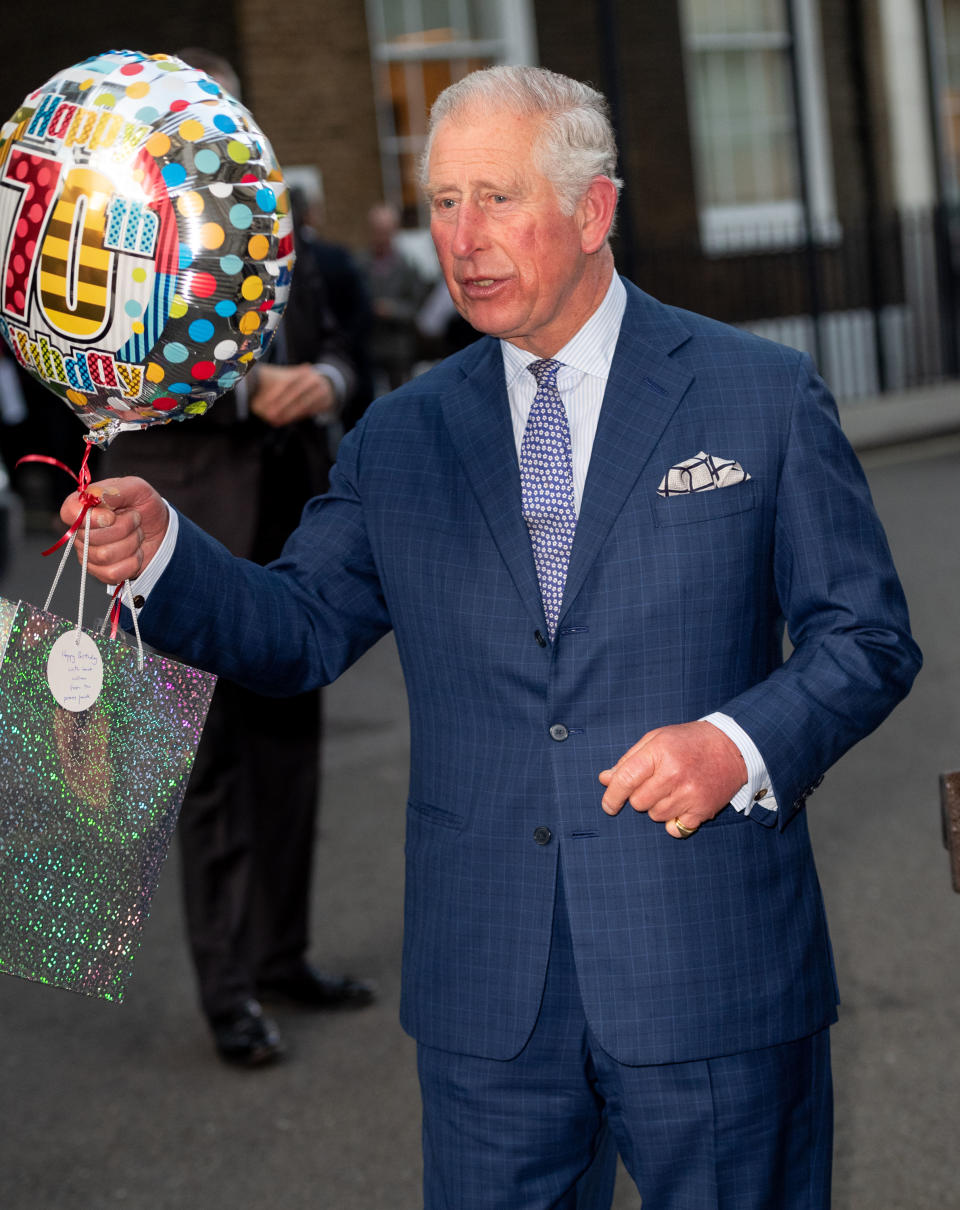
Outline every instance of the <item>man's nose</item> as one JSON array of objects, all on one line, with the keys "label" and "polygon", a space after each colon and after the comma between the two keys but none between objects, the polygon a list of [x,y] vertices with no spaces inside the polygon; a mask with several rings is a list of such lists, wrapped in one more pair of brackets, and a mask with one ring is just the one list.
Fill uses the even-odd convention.
[{"label": "man's nose", "polygon": [[455,229],[452,244],[452,251],[455,256],[462,259],[468,258],[483,247],[483,219],[479,207],[470,202],[463,202],[458,209]]}]

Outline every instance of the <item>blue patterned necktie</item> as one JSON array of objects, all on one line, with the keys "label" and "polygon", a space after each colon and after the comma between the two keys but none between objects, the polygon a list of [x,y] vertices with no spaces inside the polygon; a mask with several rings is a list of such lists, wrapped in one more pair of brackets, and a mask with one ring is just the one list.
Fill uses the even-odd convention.
[{"label": "blue patterned necktie", "polygon": [[556,385],[556,376],[562,364],[552,358],[531,362],[527,368],[537,380],[537,389],[523,436],[520,452],[520,468],[523,516],[529,530],[547,625],[551,639],[555,636],[576,522],[571,440],[565,409]]}]

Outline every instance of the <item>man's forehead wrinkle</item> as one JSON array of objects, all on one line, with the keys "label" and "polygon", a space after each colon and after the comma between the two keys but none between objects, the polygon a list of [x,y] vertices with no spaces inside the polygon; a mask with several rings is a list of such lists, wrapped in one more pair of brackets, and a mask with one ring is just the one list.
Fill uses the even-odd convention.
[{"label": "man's forehead wrinkle", "polygon": [[[459,178],[465,174],[471,177],[481,177],[487,181],[518,176],[520,169],[517,160],[518,147],[516,138],[505,131],[502,138],[498,137],[499,132],[486,129],[480,138],[472,137],[465,131],[460,138],[454,133],[455,127],[438,136],[431,153],[429,168],[431,178]],[[523,162],[530,158],[532,149],[523,148]]]},{"label": "man's forehead wrinkle", "polygon": [[[486,114],[478,115],[478,121],[461,121],[446,119],[437,130],[431,156],[432,162],[441,154],[444,160],[466,166],[473,164],[514,165],[516,156],[518,135],[533,134],[528,121],[508,110],[496,115]],[[530,156],[534,152],[536,141],[531,136],[528,140]]]}]

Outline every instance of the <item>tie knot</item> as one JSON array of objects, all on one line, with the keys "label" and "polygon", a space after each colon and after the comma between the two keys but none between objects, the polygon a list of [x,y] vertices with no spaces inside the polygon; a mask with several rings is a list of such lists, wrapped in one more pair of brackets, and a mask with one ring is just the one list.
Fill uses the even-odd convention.
[{"label": "tie knot", "polygon": [[554,387],[556,382],[556,376],[563,363],[553,359],[540,359],[530,363],[527,368],[535,378],[539,387]]}]

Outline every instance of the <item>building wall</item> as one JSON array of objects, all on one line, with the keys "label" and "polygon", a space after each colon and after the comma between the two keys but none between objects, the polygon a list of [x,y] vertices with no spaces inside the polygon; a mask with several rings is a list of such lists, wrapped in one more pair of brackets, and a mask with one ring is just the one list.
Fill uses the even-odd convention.
[{"label": "building wall", "polygon": [[607,0],[601,5],[586,5],[573,0],[536,0],[535,8],[541,65],[593,83],[609,97],[618,96],[621,171],[625,184],[621,207],[621,246],[630,234],[640,249],[651,243],[696,238],[697,220],[679,22],[676,0]]},{"label": "building wall", "polygon": [[[113,46],[173,51],[187,44],[202,44],[234,61],[243,80],[245,99],[272,141],[281,164],[313,164],[323,172],[329,237],[358,247],[364,242],[365,214],[382,189],[373,80],[362,0],[287,0],[279,6],[258,0],[171,0],[161,8],[88,0],[81,10],[66,0],[45,0],[32,21],[7,22],[0,99],[5,112],[12,112],[25,94],[62,67]],[[762,258],[706,258],[699,255],[695,184],[677,0],[532,0],[541,64],[592,82],[617,100],[625,189],[616,249],[621,266],[668,300],[738,319],[741,313],[726,298],[734,259],[742,259],[752,273]],[[888,215],[892,206],[889,124],[878,8],[874,0],[819,0],[838,223],[846,236],[873,215]],[[795,305],[791,297],[773,297],[769,274],[761,274],[743,295],[763,315]]]},{"label": "building wall", "polygon": [[[236,63],[244,85],[246,100],[273,143],[281,164],[310,164],[323,171],[329,236],[358,246],[363,241],[365,212],[382,193],[373,82],[363,4],[358,0],[287,0],[280,6],[257,0],[173,0],[162,6],[117,5],[114,0],[88,0],[81,10],[66,0],[45,0],[34,20],[6,23],[0,109],[11,113],[25,94],[62,67],[110,47],[173,51],[187,44],[208,46]],[[594,83],[609,95],[619,94],[619,116],[625,190],[623,227],[629,227],[637,246],[697,238],[697,214],[677,0],[596,0],[533,0],[541,64]],[[819,0],[839,222],[858,222],[869,210],[885,212],[892,202],[888,125],[877,7],[871,0]],[[866,109],[860,104],[856,74],[858,54],[862,56],[867,92]]]},{"label": "building wall", "polygon": [[0,74],[0,110],[5,121],[27,94],[61,70],[98,53],[113,49],[128,49],[149,53],[171,53],[190,44],[208,47],[235,62],[237,47],[234,0],[172,0],[160,5],[119,4],[114,0],[87,0],[81,5],[65,0],[44,0],[30,8],[24,5],[16,15],[7,13],[3,28],[3,68]]},{"label": "building wall", "polygon": [[371,65],[363,4],[357,0],[286,0],[282,5],[256,0],[237,0],[237,29],[247,102],[272,142],[281,164],[312,164],[322,171],[326,203],[325,233],[330,238],[358,246],[364,242],[366,212],[381,196],[381,179]]},{"label": "building wall", "polygon": [[827,98],[837,194],[837,211],[841,224],[863,222],[871,209],[875,215],[887,213],[892,205],[890,151],[881,38],[877,5],[861,0],[820,0]]},{"label": "building wall", "polygon": [[[596,82],[608,94],[619,93],[619,130],[626,188],[621,207],[621,238],[615,245],[619,265],[659,297],[741,323],[765,315],[801,313],[807,309],[811,282],[802,251],[777,257],[775,273],[772,258],[757,254],[706,256],[700,251],[695,176],[684,69],[684,55],[677,0],[602,0],[590,6],[575,0],[536,0],[537,31],[543,65]],[[872,282],[863,268],[855,285],[850,282],[844,259],[868,265],[880,257],[877,226],[890,225],[893,201],[882,33],[874,0],[819,0],[826,106],[841,246],[822,249],[818,261],[820,305],[840,309],[869,302],[869,290],[887,297],[900,289],[896,265],[884,263]]]},{"label": "building wall", "polygon": [[623,113],[624,154],[638,244],[656,237],[670,241],[696,236],[697,216],[680,24],[676,0],[650,0],[644,5],[618,0],[616,7],[616,48]]},{"label": "building wall", "polygon": [[86,0],[82,6],[63,0],[45,0],[30,18],[4,23],[3,71],[0,75],[0,109],[4,119],[17,108],[24,96],[59,70],[112,47],[171,53],[186,46],[202,46],[223,55],[236,65],[243,84],[244,99],[273,144],[281,164],[312,164],[322,170],[326,190],[329,237],[351,243],[363,243],[366,209],[380,198],[381,184],[370,59],[362,0],[285,0],[281,5],[258,0],[170,0],[162,5],[117,4],[115,0]]}]

